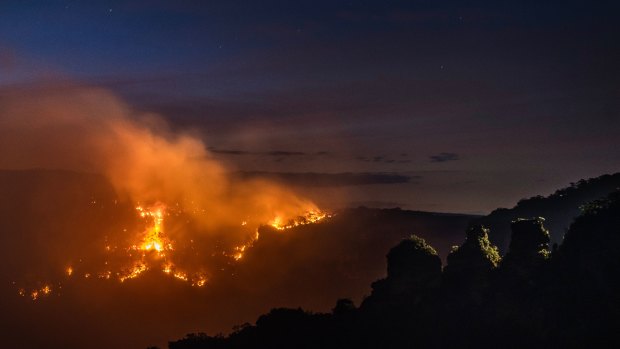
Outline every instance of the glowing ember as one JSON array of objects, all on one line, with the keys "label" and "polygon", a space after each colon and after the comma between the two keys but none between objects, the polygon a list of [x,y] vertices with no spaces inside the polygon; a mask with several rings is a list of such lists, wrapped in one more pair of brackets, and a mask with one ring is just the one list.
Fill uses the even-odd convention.
[{"label": "glowing ember", "polygon": [[192,283],[192,287],[193,286],[201,287],[205,285],[207,281],[206,277],[199,275],[196,280]]},{"label": "glowing ember", "polygon": [[112,272],[108,270],[109,271],[105,271],[98,274],[97,277],[101,279],[110,279],[112,275]]},{"label": "glowing ember", "polygon": [[164,273],[169,274],[172,272],[173,265],[170,263],[168,263],[163,266],[162,270]]},{"label": "glowing ember", "polygon": [[176,278],[184,281],[188,281],[188,278],[186,273],[182,272],[176,272],[172,275]]},{"label": "glowing ember", "polygon": [[23,297],[29,296],[33,301],[37,300],[42,297],[46,297],[52,293],[52,289],[51,286],[46,284],[39,288],[33,289],[29,291],[25,291],[27,290],[21,287],[18,291],[19,295]]}]

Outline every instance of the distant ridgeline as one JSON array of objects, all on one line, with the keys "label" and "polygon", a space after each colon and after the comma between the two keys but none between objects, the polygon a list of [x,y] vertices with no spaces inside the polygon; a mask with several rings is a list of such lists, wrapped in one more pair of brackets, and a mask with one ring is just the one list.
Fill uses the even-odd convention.
[{"label": "distant ridgeline", "polygon": [[615,173],[585,180],[581,180],[546,197],[540,195],[519,201],[516,206],[510,209],[502,208],[497,209],[487,216],[481,218],[476,223],[490,228],[490,238],[498,247],[501,252],[506,251],[510,238],[510,222],[521,217],[532,217],[539,216],[545,218],[545,226],[549,229],[552,243],[560,243],[569,226],[575,217],[579,215],[581,206],[591,201],[603,198],[613,191],[620,189],[620,173]]},{"label": "distant ridgeline", "polygon": [[[542,218],[516,219],[509,223],[511,234],[506,253],[501,257],[497,247],[492,244],[493,231],[479,225],[470,226],[462,246],[454,247],[444,268],[435,250],[419,237],[412,236],[391,249],[387,256],[387,277],[372,284],[372,292],[358,308],[348,299],[339,300],[330,314],[309,313],[299,309],[273,309],[268,314],[260,316],[255,325],[238,326],[228,337],[193,334],[169,344],[169,349],[204,348],[493,348],[499,347],[522,348],[577,348],[620,347],[620,208],[620,191],[615,191],[607,197],[582,206],[582,212],[572,223],[560,245],[550,249],[551,236],[545,227],[549,221]],[[614,175],[578,183],[547,198],[531,199],[521,202],[514,211],[534,210],[537,204],[544,213],[553,213],[555,217],[566,217],[574,212],[573,206],[619,177]],[[570,211],[562,216],[558,210],[544,211],[548,203],[566,201]],[[510,210],[497,211],[486,219],[496,218]]]}]

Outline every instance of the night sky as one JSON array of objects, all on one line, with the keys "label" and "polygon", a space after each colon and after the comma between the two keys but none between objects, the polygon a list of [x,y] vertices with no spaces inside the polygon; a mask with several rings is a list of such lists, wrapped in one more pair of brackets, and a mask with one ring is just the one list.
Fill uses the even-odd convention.
[{"label": "night sky", "polygon": [[551,192],[578,180],[620,170],[620,102],[620,26],[618,1],[299,1],[0,1],[0,93],[43,81],[63,81],[105,88],[120,96],[134,109],[163,115],[175,129],[191,130],[205,140],[211,152],[234,170],[248,176],[269,175],[296,184],[325,207],[361,205],[453,212],[482,213],[500,206],[513,206],[519,198]]}]

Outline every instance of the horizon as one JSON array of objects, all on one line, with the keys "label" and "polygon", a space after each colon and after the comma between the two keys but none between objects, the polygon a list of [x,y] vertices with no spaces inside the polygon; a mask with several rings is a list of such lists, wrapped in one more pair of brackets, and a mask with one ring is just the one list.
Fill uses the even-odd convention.
[{"label": "horizon", "polygon": [[[396,202],[368,201],[347,202],[337,206],[330,206],[324,205],[321,207],[330,212],[336,212],[340,210],[360,208],[362,207],[382,209],[400,209],[408,211],[461,215],[484,216],[489,214],[498,209],[508,209],[513,208],[517,205],[519,201],[533,198],[539,196],[547,197],[554,194],[558,191],[569,187],[580,180],[585,180],[594,179],[606,175],[616,175],[620,172],[614,173],[607,173],[588,178],[580,178],[572,180],[561,187],[553,188],[546,192],[538,192],[528,195],[523,195],[508,204],[508,199],[504,200],[507,204],[503,206],[497,206],[488,211],[441,211],[427,210],[409,207],[405,204]],[[0,172],[5,171],[44,172],[48,171],[50,172],[69,173],[91,175],[99,176],[105,178],[105,174],[93,172],[84,172],[59,168],[58,169],[40,168],[5,169],[0,168]],[[289,185],[296,189],[300,184],[285,181],[284,179],[283,184]],[[282,173],[272,173],[266,172],[267,175],[273,174],[282,175]],[[350,173],[337,173],[333,175],[351,174]],[[296,174],[309,174],[307,173],[293,173]],[[333,190],[328,185],[328,190]]]}]

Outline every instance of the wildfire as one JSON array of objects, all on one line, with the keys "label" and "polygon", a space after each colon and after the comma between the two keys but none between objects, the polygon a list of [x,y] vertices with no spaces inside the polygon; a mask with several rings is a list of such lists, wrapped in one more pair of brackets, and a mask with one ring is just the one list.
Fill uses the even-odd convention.
[{"label": "wildfire", "polygon": [[234,247],[234,253],[232,254],[232,258],[236,261],[238,261],[242,259],[246,250],[251,247],[252,247],[254,243],[258,240],[260,236],[258,228],[257,228],[254,235],[253,236],[248,242],[242,245]]},{"label": "wildfire", "polygon": [[268,224],[272,227],[278,230],[284,230],[296,227],[301,225],[305,225],[319,222],[320,221],[331,216],[324,212],[316,210],[312,210],[307,213],[294,219],[290,219],[285,221],[279,216],[278,216]]},{"label": "wildfire", "polygon": [[121,282],[127,281],[126,280],[135,278],[148,269],[147,265],[143,263],[139,263],[136,265],[124,274],[118,277]]},{"label": "wildfire", "polygon": [[[165,218],[170,215],[167,211],[167,206],[161,203],[150,206],[139,205],[135,207],[138,214],[145,222],[145,229],[135,237],[137,242],[124,249],[108,244],[107,237],[104,250],[108,258],[120,257],[120,260],[129,260],[122,266],[105,261],[103,271],[81,270],[80,266],[70,265],[65,267],[64,274],[67,278],[74,278],[79,274],[85,279],[116,280],[122,283],[139,277],[148,271],[159,271],[166,275],[195,287],[204,287],[208,281],[208,276],[202,269],[198,271],[190,269],[179,268],[174,262],[176,253],[182,253],[174,249],[175,241],[168,237],[165,231]],[[298,226],[316,223],[331,216],[326,213],[313,208],[305,214],[292,219],[278,215],[271,221],[266,224],[278,230],[287,230]],[[262,223],[252,222],[248,219],[241,222],[241,229],[254,229],[254,233],[243,244],[233,247],[232,251],[221,253],[234,261],[239,262],[260,237],[259,228]],[[38,300],[52,293],[52,288],[48,283],[31,289],[19,288],[18,292],[20,296]],[[173,215],[178,217],[181,211],[172,207]]]},{"label": "wildfire", "polygon": [[[139,277],[142,273],[152,269],[160,269],[162,273],[188,283],[192,286],[201,287],[205,285],[207,281],[206,275],[200,271],[192,274],[177,268],[170,258],[170,254],[174,251],[173,242],[164,234],[164,218],[166,215],[166,206],[160,203],[153,207],[145,208],[137,205],[136,209],[141,217],[148,221],[149,223],[142,235],[141,242],[137,245],[132,245],[127,252],[136,251],[142,251],[138,254],[139,258],[132,267],[119,274],[118,278],[121,282]],[[105,278],[109,278],[110,274],[108,273]],[[152,259],[151,256],[155,256],[155,260]]]},{"label": "wildfire", "polygon": [[163,233],[163,227],[165,208],[162,203],[151,209],[145,209],[140,206],[136,207],[137,210],[142,218],[152,218],[152,223],[145,232],[143,240],[139,247],[140,250],[145,251],[155,251],[162,256],[164,255],[164,250],[173,250],[171,242],[166,239]]},{"label": "wildfire", "polygon": [[[284,220],[280,216],[276,216],[268,225],[278,230],[287,230],[298,226],[317,223],[326,218],[330,218],[331,214],[317,210],[310,210],[305,215],[299,216],[293,219]],[[244,244],[235,247],[233,252],[230,256],[237,262],[243,258],[246,251],[253,246],[260,236],[258,227],[250,240]],[[247,221],[243,221],[241,225],[243,226],[247,225]]]}]

